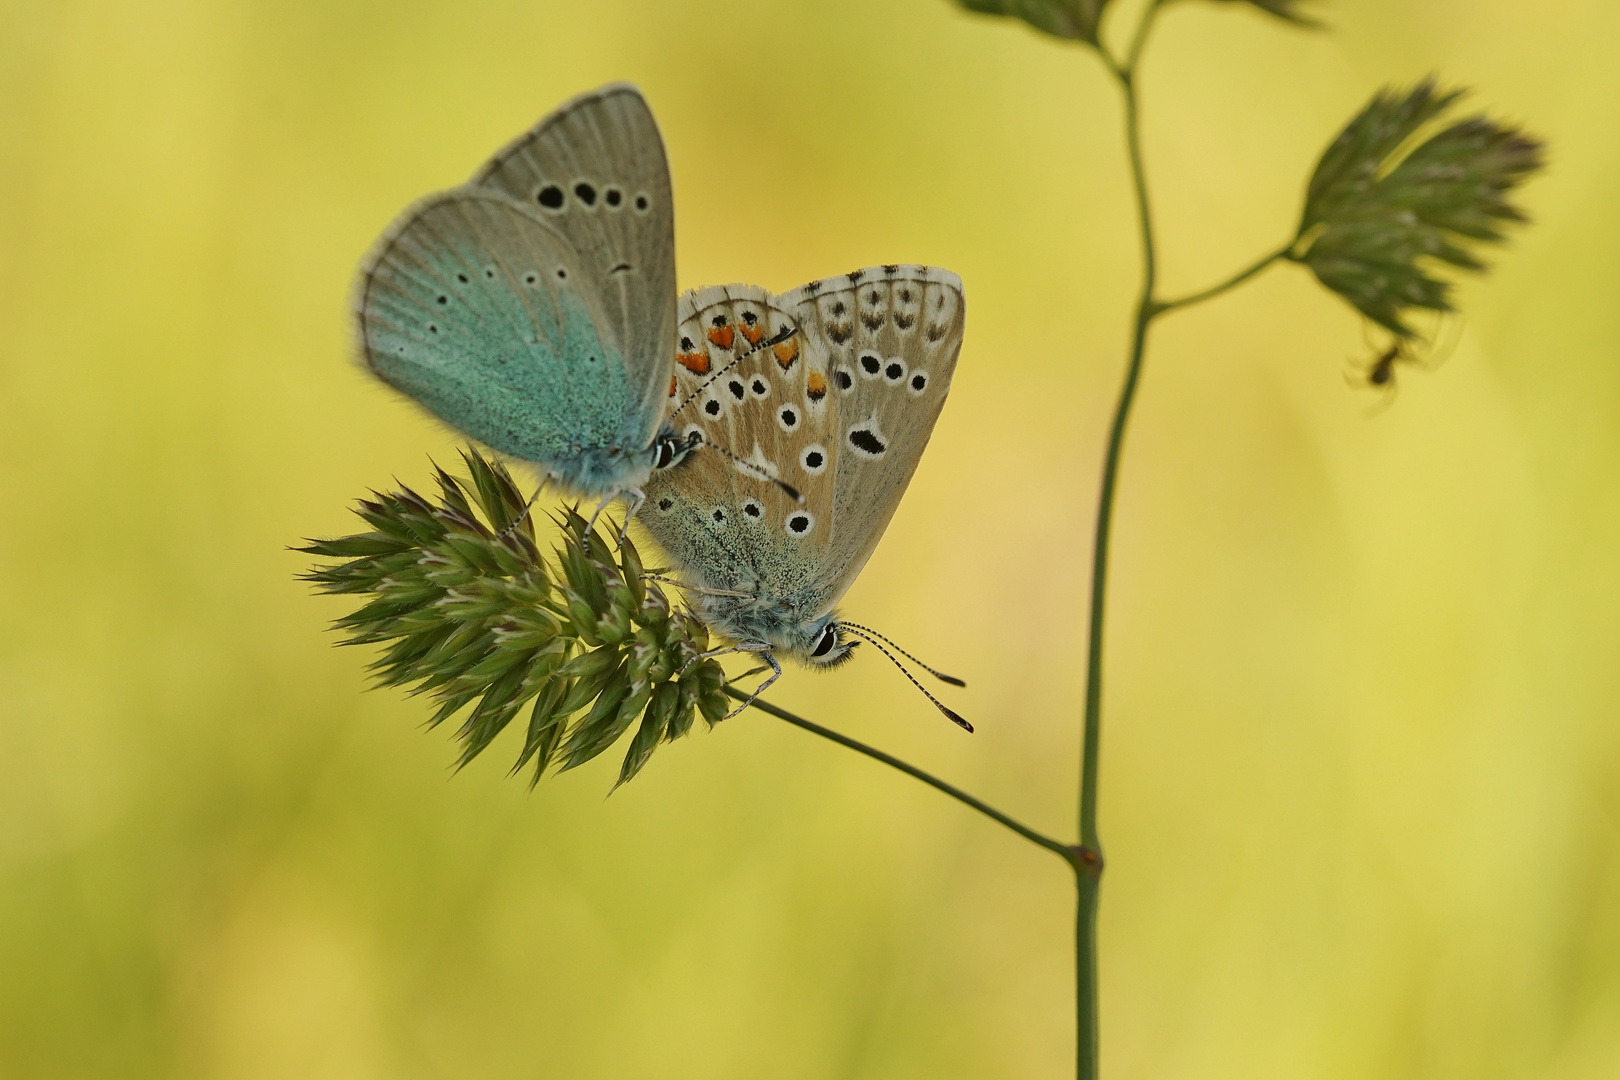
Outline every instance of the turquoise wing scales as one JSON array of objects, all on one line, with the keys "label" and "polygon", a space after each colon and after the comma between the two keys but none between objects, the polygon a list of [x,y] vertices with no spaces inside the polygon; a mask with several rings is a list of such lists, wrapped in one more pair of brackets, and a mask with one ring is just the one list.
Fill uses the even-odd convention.
[{"label": "turquoise wing scales", "polygon": [[543,465],[596,456],[613,457],[621,435],[619,418],[635,410],[635,393],[616,347],[596,331],[605,319],[588,291],[579,290],[580,258],[549,225],[499,194],[459,191],[428,199],[413,210],[380,250],[361,301],[361,327],[367,364],[380,378],[419,401],[439,418],[504,454]]},{"label": "turquoise wing scales", "polygon": [[399,217],[362,266],[356,303],[361,353],[368,368],[455,428],[511,456],[536,463],[561,486],[595,497],[643,485],[654,463],[668,405],[675,312],[672,199],[663,145],[649,108],[635,88],[620,83],[569,101],[493,157],[466,185],[422,200]]},{"label": "turquoise wing scales", "polygon": [[665,416],[675,334],[676,292],[672,190],[663,143],[647,102],[633,85],[619,83],[600,88],[568,102],[495,155],[471,180],[469,185],[503,192],[518,202],[534,207],[574,245],[593,281],[601,284],[610,320],[606,329],[621,345],[629,377],[640,392],[637,411],[623,437],[628,442],[650,443]]}]

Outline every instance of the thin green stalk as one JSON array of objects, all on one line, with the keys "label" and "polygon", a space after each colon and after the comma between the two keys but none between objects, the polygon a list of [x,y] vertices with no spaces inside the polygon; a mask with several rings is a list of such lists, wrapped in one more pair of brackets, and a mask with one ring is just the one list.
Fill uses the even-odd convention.
[{"label": "thin green stalk", "polygon": [[[756,699],[749,703],[751,707],[865,755],[901,771],[956,799],[1035,844],[1057,854],[1072,866],[1077,858],[1074,849],[1021,823],[962,790],[900,759],[852,738],[797,716],[763,700]],[[748,693],[727,685],[724,692],[737,701],[748,701]]]},{"label": "thin green stalk", "polygon": [[1107,577],[1112,521],[1125,433],[1142,374],[1148,329],[1158,315],[1215,297],[1247,281],[1289,253],[1293,241],[1216,285],[1177,300],[1156,300],[1156,249],[1140,132],[1140,109],[1135,77],[1139,58],[1162,0],[1150,1],[1134,34],[1123,64],[1101,49],[1104,62],[1121,86],[1129,163],[1139,225],[1142,270],[1125,376],[1109,428],[1095,522],[1088,628],[1087,670],[1080,781],[1079,844],[1073,851],[1078,895],[1076,926],[1077,1077],[1081,1080],[1095,1080],[1099,1075],[1099,1039],[1097,922],[1104,857],[1097,824],[1103,661]]},{"label": "thin green stalk", "polygon": [[1105,456],[1095,525],[1088,627],[1087,671],[1080,784],[1079,843],[1074,861],[1077,889],[1076,937],[1077,1077],[1081,1080],[1095,1080],[1100,1075],[1097,934],[1097,922],[1104,857],[1096,820],[1100,747],[1102,672],[1107,571],[1112,519],[1125,430],[1140,381],[1148,326],[1159,310],[1155,304],[1156,254],[1140,137],[1139,102],[1135,84],[1136,66],[1159,4],[1153,0],[1142,16],[1123,66],[1104,50],[1103,58],[1123,90],[1126,138],[1140,231],[1142,274],[1125,377],[1112,419]]}]

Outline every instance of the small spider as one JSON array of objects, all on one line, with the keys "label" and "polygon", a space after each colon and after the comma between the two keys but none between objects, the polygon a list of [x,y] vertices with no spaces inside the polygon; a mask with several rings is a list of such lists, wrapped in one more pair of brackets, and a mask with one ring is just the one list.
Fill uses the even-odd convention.
[{"label": "small spider", "polygon": [[1401,363],[1411,364],[1425,370],[1431,370],[1444,361],[1455,347],[1457,334],[1445,334],[1447,340],[1425,349],[1437,335],[1426,335],[1415,338],[1396,337],[1369,362],[1354,367],[1345,374],[1346,381],[1354,387],[1384,390],[1384,396],[1368,410],[1369,414],[1381,412],[1391,404],[1398,390],[1396,364]]}]

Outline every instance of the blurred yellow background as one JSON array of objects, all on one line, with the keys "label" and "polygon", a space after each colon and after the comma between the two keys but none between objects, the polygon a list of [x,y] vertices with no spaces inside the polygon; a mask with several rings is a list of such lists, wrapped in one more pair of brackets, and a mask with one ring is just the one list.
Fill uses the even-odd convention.
[{"label": "blurred yellow background", "polygon": [[[297,582],[299,537],[351,531],[353,498],[452,458],[455,439],[347,363],[346,295],[356,259],[406,201],[463,180],[488,154],[566,97],[614,78],[640,83],[662,123],[674,175],[681,285],[748,279],[776,289],[876,262],[929,261],[963,276],[970,321],[954,391],[910,494],[844,609],[970,684],[950,698],[980,729],[962,736],[875,655],[822,677],[790,669],[772,699],[931,768],[1045,830],[1072,838],[1089,531],[1104,425],[1119,378],[1137,262],[1115,91],[1089,55],[933,0],[322,2],[0,3],[0,437],[6,526],[0,540],[0,1077],[1049,1078],[1072,1070],[1072,887],[1060,862],[908,779],[757,713],[661,750],[639,779],[607,800],[619,752],[529,792],[507,776],[512,735],[458,776],[448,729],[424,735],[425,702],[366,690],[365,651],[334,649],[325,625],[344,608]],[[1357,317],[1293,266],[1160,325],[1128,446],[1117,532],[1104,738],[1103,1055],[1110,1078],[1605,1078],[1620,1075],[1620,196],[1620,11],[1600,0],[1347,0],[1322,6],[1332,33],[1300,33],[1241,5],[1179,4],[1163,19],[1144,64],[1145,136],[1169,294],[1207,285],[1287,236],[1314,156],[1379,84],[1437,72],[1551,141],[1550,168],[1524,195],[1537,221],[1459,294],[1467,314],[1459,347],[1433,374],[1406,370],[1397,402],[1375,418],[1341,374],[1367,351]]]}]

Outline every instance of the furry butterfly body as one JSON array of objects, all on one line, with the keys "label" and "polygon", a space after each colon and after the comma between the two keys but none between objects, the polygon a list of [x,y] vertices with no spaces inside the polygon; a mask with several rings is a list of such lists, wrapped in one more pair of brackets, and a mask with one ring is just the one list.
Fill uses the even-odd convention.
[{"label": "furry butterfly body", "polygon": [[[686,292],[679,301],[676,393],[684,403],[671,417],[680,432],[731,454],[700,450],[680,468],[652,477],[638,518],[695,590],[694,603],[710,626],[743,650],[761,652],[774,668],[776,652],[815,667],[839,663],[853,647],[834,609],[870,556],[913,474],[948,392],[963,335],[964,309],[960,280],[948,271],[918,266],[883,266],[811,283],[780,296],[746,284]],[[799,504],[762,476],[785,482],[804,495]]]},{"label": "furry butterfly body", "polygon": [[638,490],[654,469],[675,463],[689,450],[664,422],[676,320],[672,198],[663,146],[650,110],[636,88],[619,83],[567,102],[492,158],[466,185],[419,200],[390,226],[362,265],[354,301],[360,350],[368,369],[458,430],[509,456],[534,463],[556,484],[591,497]]}]

